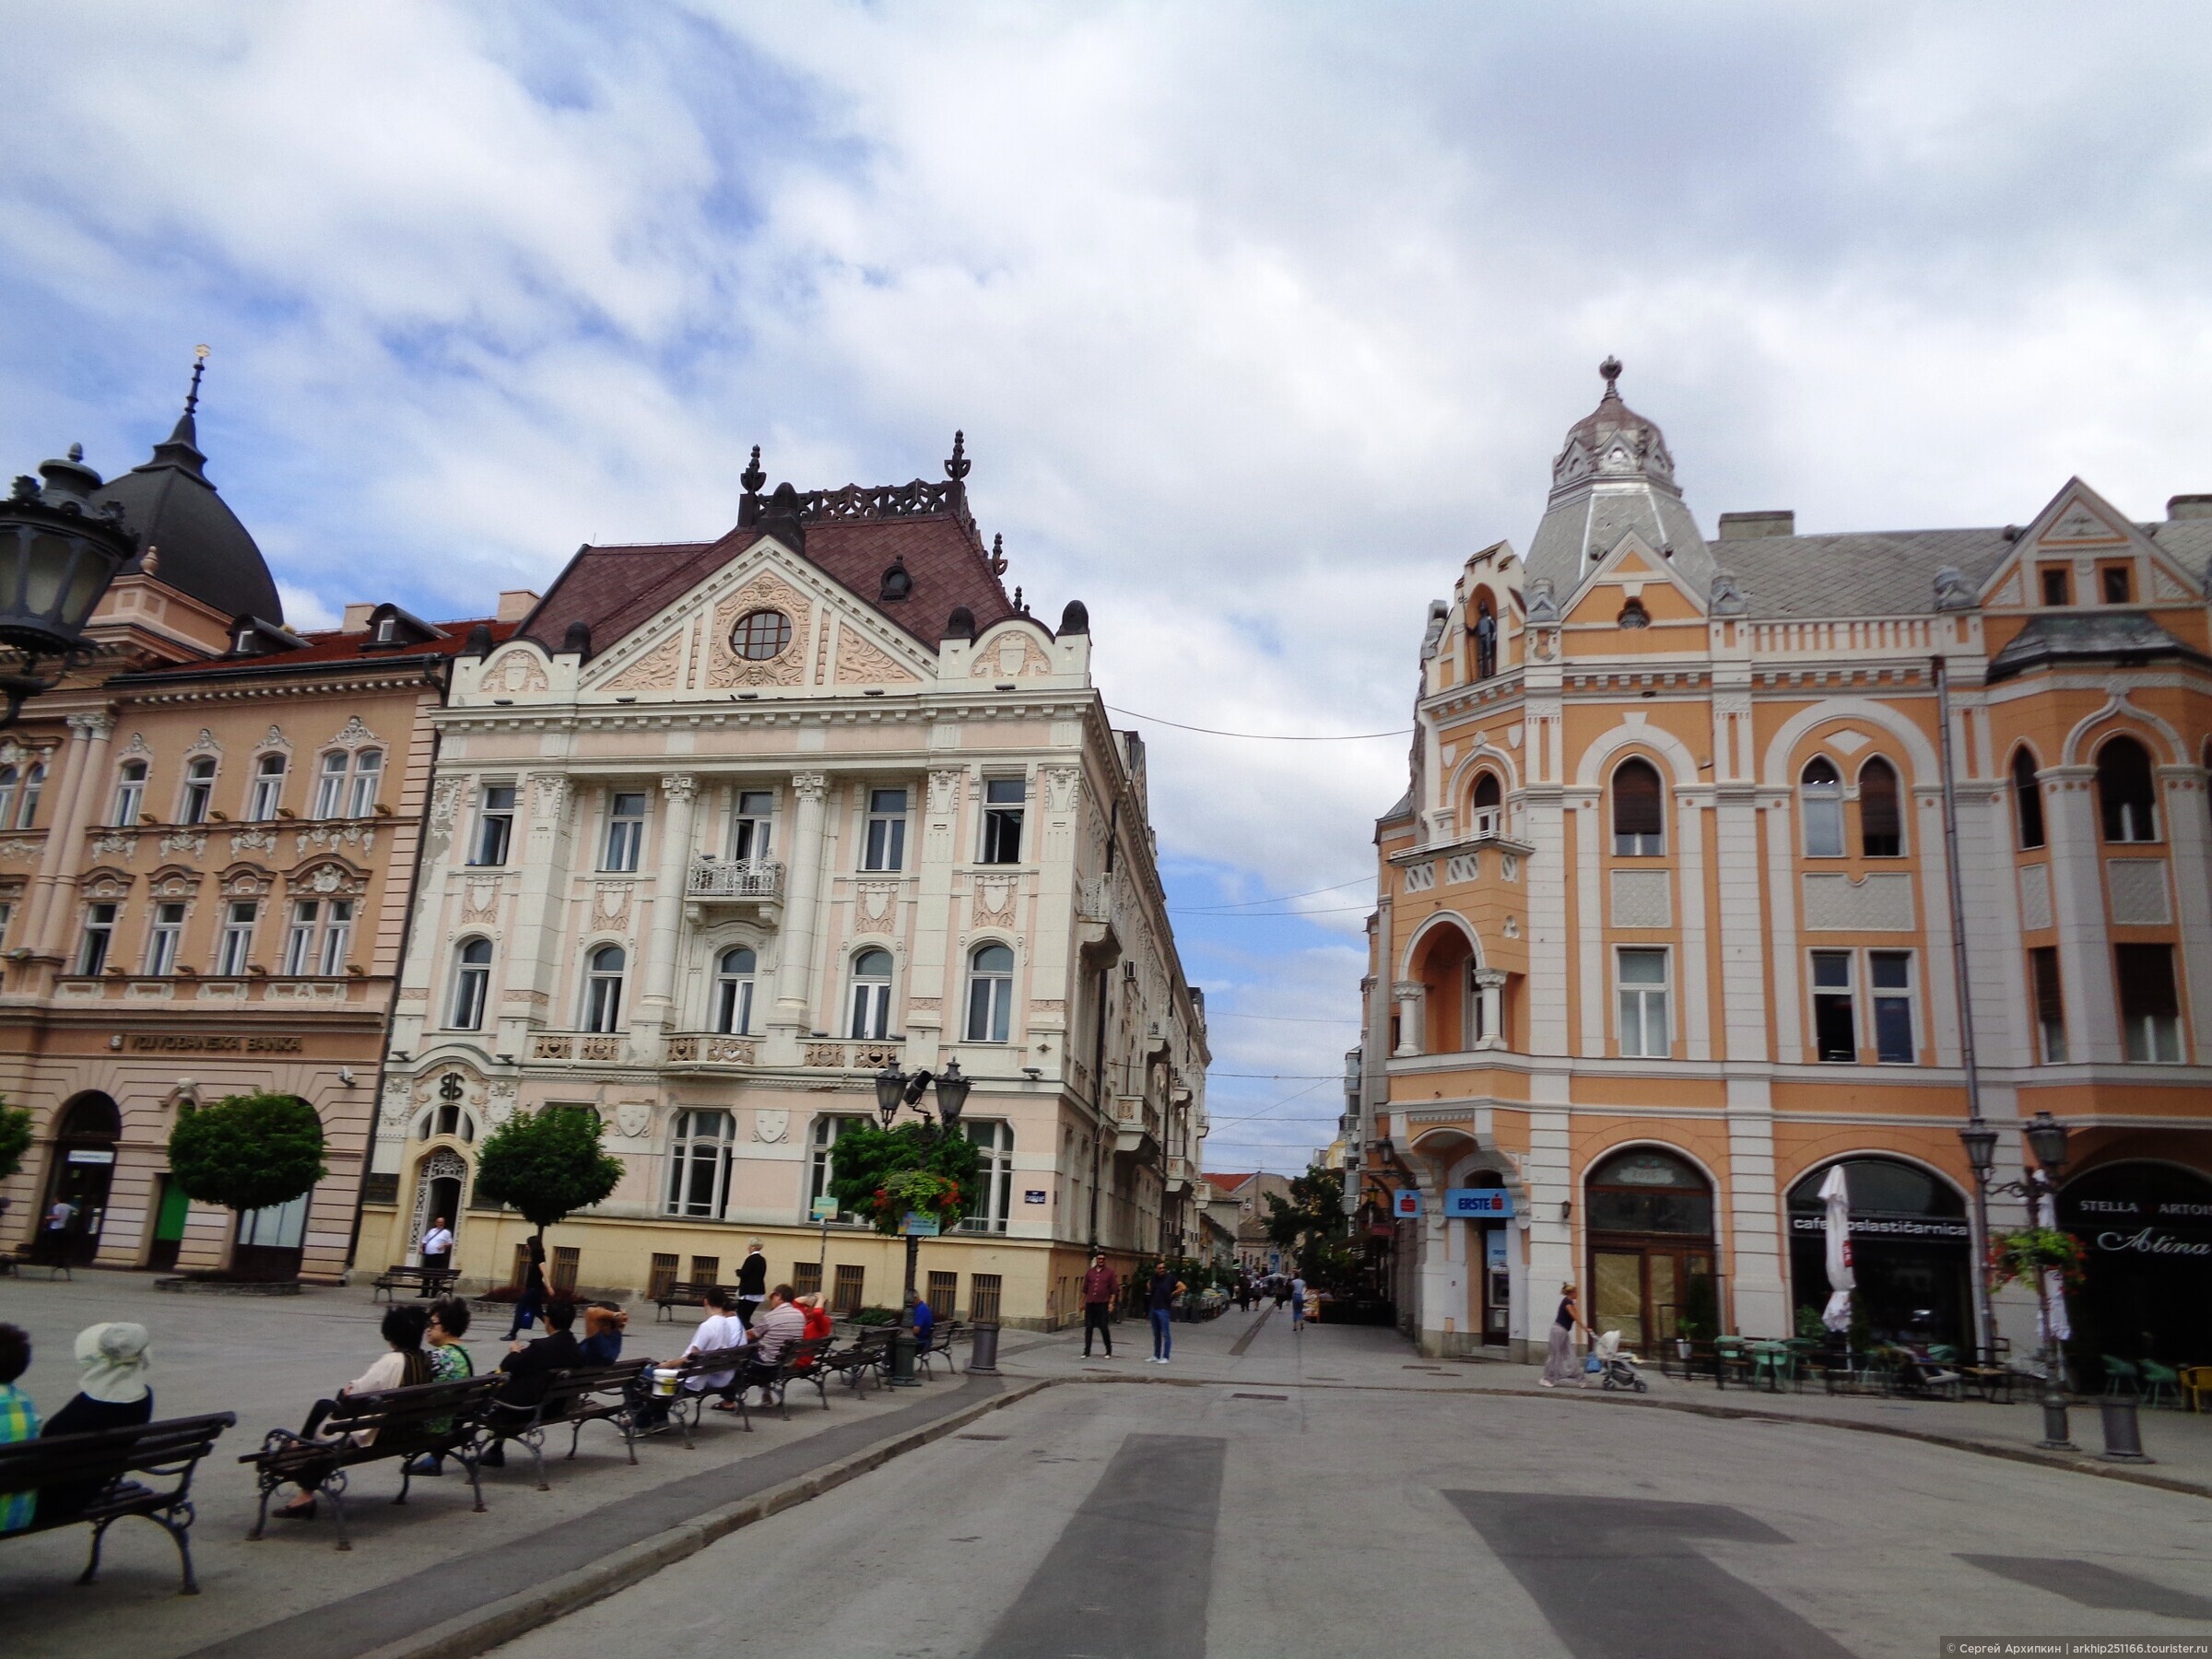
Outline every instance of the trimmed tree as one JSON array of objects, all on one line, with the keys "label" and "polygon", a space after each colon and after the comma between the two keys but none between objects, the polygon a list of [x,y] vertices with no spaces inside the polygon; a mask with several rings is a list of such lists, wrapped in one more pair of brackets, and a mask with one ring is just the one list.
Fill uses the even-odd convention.
[{"label": "trimmed tree", "polygon": [[32,1139],[31,1115],[27,1109],[6,1105],[0,1098],[0,1181],[18,1173]]},{"label": "trimmed tree", "polygon": [[180,1116],[171,1134],[168,1150],[171,1171],[179,1188],[192,1200],[221,1206],[240,1215],[291,1202],[311,1191],[327,1174],[323,1127],[313,1109],[296,1096],[258,1093],[229,1097]]},{"label": "trimmed tree", "polygon": [[534,1226],[541,1250],[545,1230],[574,1212],[597,1205],[612,1194],[626,1171],[624,1161],[602,1148],[603,1125],[595,1113],[583,1108],[551,1106],[533,1113],[515,1112],[486,1139],[478,1153],[476,1186],[477,1195],[516,1209]]}]

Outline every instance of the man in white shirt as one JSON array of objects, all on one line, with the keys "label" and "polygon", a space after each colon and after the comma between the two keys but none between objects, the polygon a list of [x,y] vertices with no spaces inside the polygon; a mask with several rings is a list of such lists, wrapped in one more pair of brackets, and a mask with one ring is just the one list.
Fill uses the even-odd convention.
[{"label": "man in white shirt", "polygon": [[448,1271],[455,1237],[443,1217],[434,1218],[421,1241],[422,1266],[426,1273]]},{"label": "man in white shirt", "polygon": [[[748,1346],[745,1324],[736,1315],[730,1294],[717,1286],[706,1291],[705,1301],[710,1312],[699,1326],[688,1347],[675,1363],[682,1363],[701,1356],[735,1350]],[[691,1391],[727,1391],[739,1374],[735,1368],[688,1379],[685,1385]]]}]

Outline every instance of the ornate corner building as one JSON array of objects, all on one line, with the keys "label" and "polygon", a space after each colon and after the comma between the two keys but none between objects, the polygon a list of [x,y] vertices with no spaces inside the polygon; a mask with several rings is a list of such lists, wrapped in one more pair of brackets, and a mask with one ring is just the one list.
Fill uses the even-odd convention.
[{"label": "ornate corner building", "polygon": [[924,1243],[923,1289],[943,1309],[1041,1325],[1070,1317],[1091,1242],[1116,1255],[1193,1246],[1206,1046],[1202,995],[1182,979],[1152,853],[1141,741],[1111,729],[1090,678],[1089,619],[1076,603],[1049,629],[1003,587],[1004,555],[985,547],[967,503],[968,461],[957,439],[944,482],[766,493],[756,451],[735,528],[710,542],[583,547],[502,647],[458,665],[439,730],[420,893],[398,997],[363,1219],[362,1261],[407,1262],[430,1218],[453,1218],[465,1283],[509,1284],[526,1224],[473,1198],[475,1147],[512,1112],[566,1103],[595,1110],[628,1172],[614,1197],[556,1230],[549,1265],[556,1288],[653,1293],[672,1281],[731,1280],[753,1237],[765,1241],[772,1272],[850,1307],[896,1301],[902,1249],[843,1216],[815,1222],[837,1135],[872,1112],[875,1072],[959,1065],[974,1082],[964,1126],[983,1158],[982,1202],[958,1234]]},{"label": "ornate corner building", "polygon": [[[2200,1359],[2212,1335],[2212,747],[2206,593],[2212,497],[2176,497],[2163,521],[2136,523],[2077,478],[2021,524],[1979,529],[1798,535],[1791,512],[1724,513],[1710,542],[1685,500],[1661,429],[1621,402],[1608,360],[1603,401],[1568,433],[1526,557],[1503,541],[1477,551],[1429,617],[1408,794],[1377,823],[1379,874],[1357,1100],[1370,1215],[1392,1234],[1398,1317],[1429,1351],[1541,1352],[1563,1282],[1578,1282],[1589,1321],[1650,1355],[1682,1334],[1785,1336],[1827,1300],[1816,1191],[1830,1165],[1846,1164],[1863,1318],[1875,1334],[1975,1343],[1973,1179],[1959,1136],[1974,1097],[2000,1138],[1997,1176],[2020,1175],[2019,1124],[2046,1110],[2074,1131],[2058,1212],[2092,1251],[2069,1312],[2084,1354]],[[2032,1303],[2000,1299],[1995,1331],[2023,1355],[2035,1346]],[[1991,1201],[1995,1230],[2020,1223],[2018,1203]]]}]

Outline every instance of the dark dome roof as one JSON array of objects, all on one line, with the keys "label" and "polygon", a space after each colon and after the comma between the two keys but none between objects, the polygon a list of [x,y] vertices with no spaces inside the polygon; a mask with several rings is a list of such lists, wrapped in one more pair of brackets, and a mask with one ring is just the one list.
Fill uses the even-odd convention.
[{"label": "dark dome roof", "polygon": [[99,498],[121,504],[127,525],[139,535],[141,555],[157,554],[156,579],[204,602],[227,618],[247,615],[281,623],[281,604],[272,577],[255,541],[204,475],[205,455],[197,449],[194,417],[188,409],[166,441],[155,446],[152,459],[106,485]]}]

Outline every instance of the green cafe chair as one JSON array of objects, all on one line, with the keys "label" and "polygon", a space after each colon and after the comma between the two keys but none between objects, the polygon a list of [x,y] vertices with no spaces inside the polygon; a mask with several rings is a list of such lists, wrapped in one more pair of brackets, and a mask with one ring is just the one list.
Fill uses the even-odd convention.
[{"label": "green cafe chair", "polygon": [[2136,1364],[2114,1356],[2103,1355],[2100,1357],[2106,1379],[2105,1397],[2116,1397],[2122,1391],[2122,1384],[2125,1383],[2125,1391],[2131,1394],[2138,1394],[2141,1375]]},{"label": "green cafe chair", "polygon": [[2162,1393],[2171,1406],[2178,1406],[2180,1377],[2175,1369],[2148,1359],[2139,1361],[2140,1377],[2148,1389],[2146,1403],[2154,1407],[2159,1404],[2159,1397]]}]

